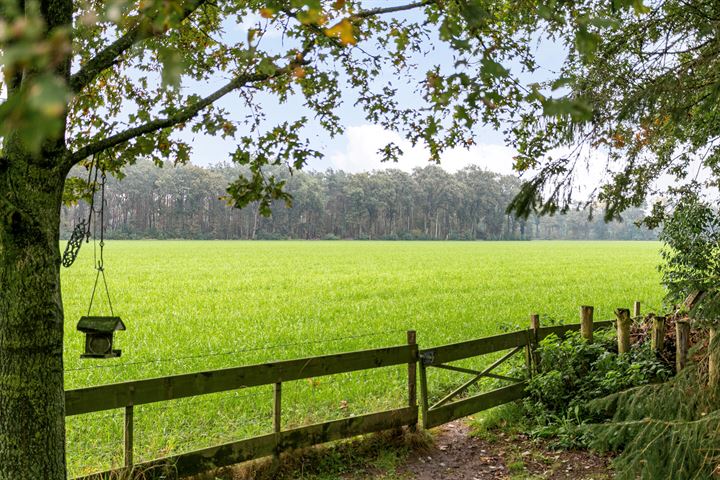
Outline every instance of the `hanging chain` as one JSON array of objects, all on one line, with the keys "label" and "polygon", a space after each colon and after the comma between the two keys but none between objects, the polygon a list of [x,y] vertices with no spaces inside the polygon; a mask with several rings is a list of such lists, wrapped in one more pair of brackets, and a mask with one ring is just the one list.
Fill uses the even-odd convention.
[{"label": "hanging chain", "polygon": [[99,216],[100,226],[99,245],[100,249],[99,260],[96,256],[96,269],[97,273],[91,296],[90,303],[88,309],[88,316],[90,316],[91,311],[96,291],[100,277],[102,277],[104,287],[107,298],[110,311],[112,316],[114,316],[114,312],[104,269],[104,259],[103,255],[104,249],[104,215],[106,204],[105,196],[106,178],[105,172],[103,169],[101,180],[101,191]]},{"label": "hanging chain", "polygon": [[[94,207],[94,199],[96,191],[98,172],[97,162],[94,160],[89,169],[87,183],[88,187],[92,186],[91,190],[90,207],[87,220],[82,218],[73,229],[72,235],[67,244],[62,259],[62,264],[66,269],[73,265],[78,255],[83,242],[88,242],[90,237],[90,228]],[[95,169],[95,178],[92,180],[93,168]]]},{"label": "hanging chain", "polygon": [[100,240],[99,244],[100,250],[100,260],[98,261],[97,268],[99,270],[103,270],[104,264],[103,252],[104,248],[104,215],[106,204],[105,196],[106,178],[106,174],[103,169],[101,180],[101,194],[100,217]]}]

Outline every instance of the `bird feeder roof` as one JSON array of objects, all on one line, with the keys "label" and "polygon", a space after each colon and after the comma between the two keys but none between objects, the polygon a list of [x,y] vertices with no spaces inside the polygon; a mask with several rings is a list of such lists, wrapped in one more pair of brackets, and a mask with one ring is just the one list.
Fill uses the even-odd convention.
[{"label": "bird feeder roof", "polygon": [[120,330],[126,330],[126,328],[120,317],[110,316],[84,316],[80,318],[76,329],[85,333],[111,333]]}]

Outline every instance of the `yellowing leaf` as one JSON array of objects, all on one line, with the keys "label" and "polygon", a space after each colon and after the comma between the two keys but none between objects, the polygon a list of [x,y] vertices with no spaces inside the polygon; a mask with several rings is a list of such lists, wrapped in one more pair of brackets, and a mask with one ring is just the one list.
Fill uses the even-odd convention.
[{"label": "yellowing leaf", "polygon": [[306,25],[322,25],[326,23],[326,18],[320,9],[311,9],[299,12],[297,16],[298,20],[302,23]]},{"label": "yellowing leaf", "polygon": [[338,10],[342,9],[345,5],[346,4],[346,0],[335,0],[332,6],[334,9]]},{"label": "yellowing leaf", "polygon": [[346,19],[344,19],[332,27],[325,30],[326,35],[337,38],[345,45],[355,45],[357,42],[353,30],[353,26],[351,22]]},{"label": "yellowing leaf", "polygon": [[258,31],[257,29],[249,28],[247,32],[247,37],[248,45],[251,45],[257,35]]},{"label": "yellowing leaf", "polygon": [[269,19],[273,18],[274,14],[273,10],[269,8],[262,8],[261,7],[260,12],[261,17],[268,19]]},{"label": "yellowing leaf", "polygon": [[300,79],[305,77],[306,73],[304,68],[297,66],[299,67],[295,67],[292,73],[295,78]]}]

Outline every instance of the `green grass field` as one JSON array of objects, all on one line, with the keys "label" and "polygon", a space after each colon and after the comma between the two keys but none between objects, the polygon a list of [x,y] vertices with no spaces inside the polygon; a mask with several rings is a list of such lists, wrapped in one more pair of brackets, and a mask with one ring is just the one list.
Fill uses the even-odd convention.
[{"label": "green grass field", "polygon": [[[113,382],[405,343],[406,329],[416,329],[421,347],[464,340],[527,327],[529,313],[539,313],[543,322],[577,323],[579,305],[595,305],[595,319],[611,319],[614,307],[630,307],[635,299],[643,302],[643,311],[659,310],[663,293],[657,271],[659,243],[649,242],[257,242],[109,241],[104,259],[115,310],[124,320],[129,330],[117,334],[117,343],[124,353],[120,359],[97,361],[79,359],[84,337],[74,329],[79,316],[86,314],[94,277],[92,244],[84,245],[77,263],[62,276],[66,323],[65,358],[67,389]],[[271,431],[272,399],[271,386],[136,407],[136,461],[207,446]],[[283,390],[283,420],[286,427],[398,406],[405,400],[405,368],[378,370],[289,383]],[[118,465],[122,460],[122,411],[114,411],[68,418],[68,461],[72,476]],[[430,379],[431,388],[441,388],[459,379],[449,373]],[[102,300],[92,313],[108,313]]]}]

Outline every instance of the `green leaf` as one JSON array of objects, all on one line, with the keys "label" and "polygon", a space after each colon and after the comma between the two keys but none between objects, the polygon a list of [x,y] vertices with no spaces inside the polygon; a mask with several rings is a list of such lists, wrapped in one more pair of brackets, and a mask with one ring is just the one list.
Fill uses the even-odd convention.
[{"label": "green leaf", "polygon": [[481,61],[483,72],[488,74],[493,77],[505,77],[509,75],[509,70],[507,69],[501,64],[488,57],[484,57]]},{"label": "green leaf", "polygon": [[581,28],[576,32],[575,39],[575,46],[577,50],[586,61],[592,60],[601,40],[600,34],[588,31],[586,28]]},{"label": "green leaf", "polygon": [[582,100],[564,97],[557,99],[550,98],[542,102],[543,110],[544,115],[554,117],[570,116],[574,121],[586,121],[592,118],[592,107]]}]

